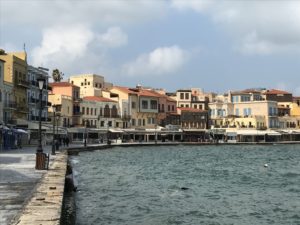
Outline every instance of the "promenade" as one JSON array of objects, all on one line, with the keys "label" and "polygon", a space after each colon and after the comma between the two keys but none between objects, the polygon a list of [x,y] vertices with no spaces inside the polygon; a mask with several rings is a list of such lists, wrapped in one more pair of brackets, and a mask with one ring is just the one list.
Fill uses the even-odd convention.
[{"label": "promenade", "polygon": [[[41,179],[49,171],[45,170],[35,170],[35,156],[36,146],[31,147],[24,147],[20,149],[4,151],[0,151],[0,225],[6,225],[13,224],[19,217],[24,207],[28,202],[36,191],[36,189]],[[44,146],[43,148],[45,153],[51,153],[51,146]],[[50,155],[50,168],[53,163],[55,157]],[[71,145],[75,147],[77,145]]]}]

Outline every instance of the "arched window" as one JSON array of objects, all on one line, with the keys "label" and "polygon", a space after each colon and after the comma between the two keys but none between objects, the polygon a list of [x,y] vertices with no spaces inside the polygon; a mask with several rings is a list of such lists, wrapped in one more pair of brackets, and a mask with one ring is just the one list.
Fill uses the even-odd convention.
[{"label": "arched window", "polygon": [[110,117],[110,109],[108,105],[105,105],[104,112],[104,117]]},{"label": "arched window", "polygon": [[111,114],[113,118],[116,118],[118,115],[117,107],[114,105],[111,110]]}]

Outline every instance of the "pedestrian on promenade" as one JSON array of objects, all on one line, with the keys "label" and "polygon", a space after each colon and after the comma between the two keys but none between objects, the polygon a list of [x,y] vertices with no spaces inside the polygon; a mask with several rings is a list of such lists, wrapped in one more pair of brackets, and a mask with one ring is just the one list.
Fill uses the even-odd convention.
[{"label": "pedestrian on promenade", "polygon": [[67,148],[69,144],[69,139],[70,138],[66,137],[65,141],[66,143]]},{"label": "pedestrian on promenade", "polygon": [[63,146],[67,145],[66,144],[66,137],[64,137],[63,140]]}]

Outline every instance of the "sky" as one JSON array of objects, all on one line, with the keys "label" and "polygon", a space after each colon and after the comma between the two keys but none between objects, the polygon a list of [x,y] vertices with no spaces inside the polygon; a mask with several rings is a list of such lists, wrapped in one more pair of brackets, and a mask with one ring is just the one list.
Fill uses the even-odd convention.
[{"label": "sky", "polygon": [[118,85],[135,87],[137,84],[174,91],[181,88],[199,87],[208,92],[225,92],[229,90],[241,90],[247,88],[272,88],[286,90],[300,96],[300,0],[153,0],[27,0],[0,0],[0,47],[6,51],[23,51],[24,42],[29,65],[46,67],[51,71],[57,67],[63,73],[66,80],[68,76],[84,73],[92,73],[104,76],[106,80]]}]

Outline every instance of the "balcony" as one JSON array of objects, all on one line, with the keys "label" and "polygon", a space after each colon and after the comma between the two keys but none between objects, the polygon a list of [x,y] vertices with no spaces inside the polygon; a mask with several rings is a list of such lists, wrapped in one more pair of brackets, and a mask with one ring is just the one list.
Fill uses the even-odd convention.
[{"label": "balcony", "polygon": [[37,82],[34,80],[32,80],[30,81],[31,85],[36,86],[37,86]]},{"label": "balcony", "polygon": [[18,104],[16,110],[19,112],[26,112],[27,114],[28,110],[28,106],[26,105],[22,105]]},{"label": "balcony", "polygon": [[73,116],[81,116],[82,114],[82,112],[77,111],[73,111]]},{"label": "balcony", "polygon": [[29,83],[28,81],[22,80],[18,80],[17,85],[23,87],[28,88],[30,84]]},{"label": "balcony", "polygon": [[4,102],[4,108],[7,109],[16,109],[16,102],[12,101],[6,101],[8,102]]}]

